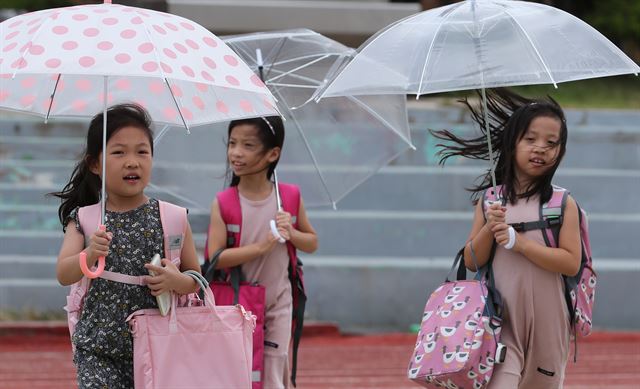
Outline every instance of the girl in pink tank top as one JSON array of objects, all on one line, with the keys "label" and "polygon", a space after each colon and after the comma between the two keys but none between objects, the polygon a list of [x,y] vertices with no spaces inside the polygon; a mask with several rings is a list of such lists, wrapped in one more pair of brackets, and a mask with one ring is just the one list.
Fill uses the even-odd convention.
[{"label": "girl in pink tank top", "polygon": [[[566,150],[567,134],[566,121],[561,107],[552,99],[532,100],[505,90],[493,90],[487,94],[492,142],[497,152],[496,181],[499,186],[498,194],[502,201],[483,207],[482,193],[486,190],[493,190],[490,173],[486,173],[482,182],[471,189],[477,202],[473,223],[464,254],[465,264],[472,271],[476,270],[471,254],[470,244],[474,247],[479,268],[489,262],[492,246],[497,245],[492,264],[496,285],[502,296],[504,305],[502,341],[507,347],[505,363],[493,365],[494,371],[488,387],[492,389],[547,389],[562,388],[569,347],[570,330],[568,309],[565,302],[562,275],[573,276],[579,271],[581,256],[579,222],[576,202],[569,196],[567,202],[557,248],[546,247],[541,230],[521,232],[510,231],[510,224],[540,220],[539,207],[551,198],[553,176]],[[486,133],[471,139],[462,139],[447,130],[432,132],[434,136],[451,143],[443,146],[441,164],[453,155],[489,160]],[[464,100],[474,120],[484,130],[484,112]],[[515,242],[510,236],[515,232]]]},{"label": "girl in pink tank top", "polygon": [[270,230],[269,221],[275,219],[279,234],[298,249],[310,254],[318,248],[317,236],[309,221],[301,198],[297,218],[297,228],[293,228],[292,215],[278,209],[272,176],[279,160],[284,140],[284,128],[281,117],[262,117],[232,121],[229,126],[227,152],[230,180],[230,186],[236,186],[239,194],[242,217],[240,247],[227,249],[227,232],[218,201],[214,200],[212,204],[207,253],[208,258],[218,251],[224,249],[219,256],[217,268],[227,268],[240,266],[247,281],[258,283],[266,287],[265,343],[263,389],[289,388],[289,345],[291,337],[292,305],[291,286],[288,277],[289,259],[286,246],[280,243]]}]

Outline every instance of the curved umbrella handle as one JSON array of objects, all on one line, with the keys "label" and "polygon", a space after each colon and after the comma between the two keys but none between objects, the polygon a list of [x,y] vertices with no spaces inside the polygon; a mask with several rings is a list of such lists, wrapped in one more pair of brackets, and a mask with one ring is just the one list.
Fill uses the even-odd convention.
[{"label": "curved umbrella handle", "polygon": [[[86,254],[83,250],[79,255],[79,262],[82,273],[87,277],[91,279],[97,278],[101,275],[104,270],[105,266],[105,258],[106,257],[102,256],[98,258],[98,266],[95,272],[90,270],[87,265]],[[99,230],[104,231],[106,230],[106,226],[100,224]]]},{"label": "curved umbrella handle", "polygon": [[274,237],[278,238],[279,243],[285,243],[285,239],[282,237],[278,231],[275,220],[271,219],[270,224],[271,231]]}]

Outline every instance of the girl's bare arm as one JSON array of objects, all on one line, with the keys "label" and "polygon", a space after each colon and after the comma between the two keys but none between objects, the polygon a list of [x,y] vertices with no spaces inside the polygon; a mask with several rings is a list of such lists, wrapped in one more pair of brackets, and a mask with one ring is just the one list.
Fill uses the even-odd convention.
[{"label": "girl's bare arm", "polygon": [[547,270],[563,274],[569,276],[574,276],[579,271],[581,260],[581,246],[579,226],[578,209],[575,200],[569,196],[565,207],[563,222],[560,231],[558,248],[549,247],[527,238],[517,232],[516,237],[516,242],[512,250],[520,253],[532,262],[541,267]]},{"label": "girl's bare arm", "polygon": [[298,216],[298,229],[291,228],[290,235],[290,241],[296,248],[306,253],[312,253],[316,251],[318,247],[318,239],[315,231],[309,221],[306,212],[302,198],[301,197]]},{"label": "girl's bare arm", "polygon": [[478,267],[482,267],[487,263],[494,240],[494,236],[490,228],[495,222],[504,220],[504,212],[500,206],[494,206],[491,211],[495,219],[491,223],[487,223],[483,214],[483,205],[480,199],[476,207],[471,231],[464,250],[464,256],[465,266],[472,271],[477,271],[476,267],[472,258],[470,245],[473,244],[473,248],[475,253]]},{"label": "girl's bare arm", "polygon": [[79,281],[83,276],[79,263],[79,254],[84,250],[87,255],[87,264],[90,269],[96,263],[99,257],[108,255],[108,249],[111,238],[110,233],[103,231],[97,231],[91,236],[89,246],[85,249],[85,244],[84,235],[77,231],[75,221],[70,221],[67,225],[61,248],[57,260],[56,268],[57,278],[60,284],[66,286]]}]

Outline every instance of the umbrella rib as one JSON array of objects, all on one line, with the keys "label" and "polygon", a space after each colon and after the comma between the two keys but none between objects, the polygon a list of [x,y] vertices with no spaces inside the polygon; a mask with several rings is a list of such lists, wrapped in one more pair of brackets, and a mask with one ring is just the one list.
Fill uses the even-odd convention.
[{"label": "umbrella rib", "polygon": [[509,16],[522,32],[531,46],[542,63],[544,68],[551,80],[555,88],[557,88],[557,84],[553,77],[553,76],[542,56],[532,41],[529,35],[526,31],[518,21],[511,13],[505,9],[502,11]]},{"label": "umbrella rib", "polygon": [[305,89],[317,89],[317,86],[312,85],[292,84],[274,83],[268,82],[270,83],[265,84],[270,86],[285,87],[296,88]]},{"label": "umbrella rib", "polygon": [[177,109],[178,114],[179,114],[187,133],[189,134],[190,130],[182,113],[180,107],[171,87],[167,78],[165,77],[164,79],[174,103]]},{"label": "umbrella rib", "polygon": [[385,126],[389,128],[389,129],[400,137],[409,146],[415,150],[416,148],[412,143],[411,139],[398,132],[390,123],[379,114],[366,104],[357,98],[353,96],[344,96],[348,99],[354,102],[358,105],[364,109],[378,120]]},{"label": "umbrella rib", "polygon": [[[298,74],[293,73],[289,74],[291,78],[295,78],[302,81],[306,81],[313,84],[314,87],[318,87],[322,82],[313,78]],[[283,72],[284,71],[273,69],[275,70],[271,70],[275,73],[282,74]],[[276,84],[278,83],[272,83],[273,79],[271,80],[266,80],[265,83]]]},{"label": "umbrella rib", "polygon": [[336,55],[334,56],[340,56],[341,54],[342,53],[335,52],[331,52],[329,53],[311,55],[299,56],[301,57],[290,58],[272,63],[274,66],[279,65],[288,64],[286,63],[294,62],[316,57],[324,57]]},{"label": "umbrella rib", "polygon": [[[287,104],[283,104],[289,115],[294,123],[296,128],[302,139],[305,146],[311,157],[313,163],[320,178],[322,184],[331,202],[334,209],[336,209],[336,203],[333,198],[329,190],[325,179],[320,169],[316,159],[315,155],[311,149],[308,141],[304,133],[301,128],[301,126],[291,111]],[[281,98],[285,101],[282,95],[278,92],[276,92]]]},{"label": "umbrella rib", "polygon": [[[278,58],[280,54],[280,53],[287,42],[286,39],[281,38],[279,42],[279,46],[277,50],[273,56],[274,60]],[[266,70],[264,74],[265,79],[264,77],[263,83],[273,69],[274,65],[274,61],[273,60]],[[273,52],[274,54],[274,50],[272,50],[269,54],[269,58]]]},{"label": "umbrella rib", "polygon": [[312,61],[290,70],[286,72],[268,80],[270,82],[286,76],[287,75],[291,73],[293,73],[301,69],[303,69],[316,63],[324,59],[328,58],[331,54],[328,54],[323,56]]},{"label": "umbrella rib", "polygon": [[50,114],[53,105],[54,97],[56,93],[59,82],[62,75],[63,74],[59,73],[56,79],[53,92],[50,96],[50,100],[49,104],[45,118],[44,123],[47,124]]},{"label": "umbrella rib", "polygon": [[153,51],[156,61],[161,77],[165,82],[167,86],[175,106],[188,135],[190,130],[182,113],[181,108],[174,94],[168,79],[164,73],[158,53],[157,46],[154,41],[145,23],[143,29],[149,41],[153,46]]},{"label": "umbrella rib", "polygon": [[444,24],[449,18],[459,7],[457,7],[452,10],[446,15],[438,26],[438,27],[434,34],[427,53],[427,57],[425,59],[423,67],[421,74],[420,81],[416,95],[416,100],[418,100],[421,94],[422,84],[423,86],[423,81],[427,66],[431,57],[432,49],[435,43],[437,37],[441,29]]},{"label": "umbrella rib", "polygon": [[15,78],[15,77],[22,65],[25,61],[25,57],[28,52],[29,54],[29,50],[33,45],[33,43],[40,33],[43,29],[44,25],[49,23],[52,19],[50,18],[51,14],[51,13],[52,12],[48,13],[45,19],[42,23],[38,28],[38,30],[34,33],[32,38],[29,40],[27,48],[21,53],[20,61],[18,65],[14,71],[12,77]]}]

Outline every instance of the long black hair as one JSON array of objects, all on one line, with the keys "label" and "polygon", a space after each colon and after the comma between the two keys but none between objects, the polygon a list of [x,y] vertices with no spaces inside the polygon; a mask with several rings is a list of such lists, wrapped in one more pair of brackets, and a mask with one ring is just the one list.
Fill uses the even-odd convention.
[{"label": "long black hair", "polygon": [[[75,208],[94,204],[100,201],[101,178],[90,170],[96,164],[102,151],[103,125],[103,112],[93,116],[88,129],[86,147],[81,158],[74,168],[69,181],[60,192],[54,192],[48,194],[61,198],[61,204],[57,213],[64,228],[70,214]],[[128,126],[139,128],[145,132],[151,146],[151,151],[153,155],[153,133],[151,129],[151,119],[146,110],[137,104],[120,104],[110,107],[107,111],[107,141],[120,129]]]},{"label": "long black hair", "polygon": [[[519,95],[506,89],[487,89],[487,103],[488,117],[491,139],[497,162],[495,170],[496,183],[503,186],[502,195],[507,202],[514,204],[518,198],[527,198],[539,194],[542,202],[547,202],[551,197],[553,190],[551,185],[553,177],[566,151],[567,135],[567,127],[563,110],[555,100],[549,96],[544,99],[530,99]],[[559,148],[553,166],[526,187],[522,193],[516,193],[515,155],[516,147],[528,129],[532,121],[538,117],[548,117],[558,120],[561,125]],[[429,131],[433,136],[448,143],[438,145],[441,149],[438,154],[441,158],[439,162],[443,166],[448,158],[456,156],[482,160],[489,160],[484,113],[482,106],[474,107],[467,98],[460,101],[470,110],[473,121],[479,125],[482,134],[474,138],[464,139],[447,130]],[[479,184],[467,189],[473,193],[472,198],[477,201],[481,192],[492,186],[490,171],[478,178]]]},{"label": "long black hair", "polygon": [[[277,116],[270,116],[268,117],[259,117],[235,120],[230,122],[228,129],[228,139],[230,138],[233,128],[240,125],[251,125],[257,128],[257,135],[259,140],[263,147],[263,154],[276,147],[282,150],[285,134],[284,126],[281,117]],[[240,177],[236,176],[231,169],[227,157],[227,166],[226,173],[227,181],[231,187],[239,185]],[[279,158],[269,164],[267,171],[267,179],[271,180],[279,160]]]}]

